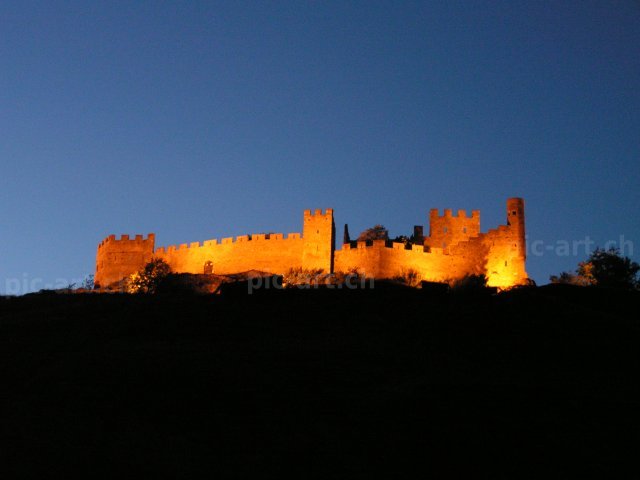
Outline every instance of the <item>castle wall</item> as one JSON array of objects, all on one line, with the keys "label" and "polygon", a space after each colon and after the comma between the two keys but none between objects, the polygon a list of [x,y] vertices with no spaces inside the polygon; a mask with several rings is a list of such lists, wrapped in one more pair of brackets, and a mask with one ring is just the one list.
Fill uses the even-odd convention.
[{"label": "castle wall", "polygon": [[96,260],[96,269],[94,280],[96,286],[106,286],[121,279],[126,276],[141,269],[147,263],[152,259],[154,250],[155,236],[152,232],[146,239],[141,235],[136,235],[135,239],[130,239],[128,235],[122,235],[120,239],[116,239],[115,235],[111,235],[103,240],[98,246]]},{"label": "castle wall", "polygon": [[517,198],[507,200],[507,224],[480,234],[479,212],[474,210],[469,218],[462,210],[454,217],[448,209],[441,217],[436,209],[431,211],[431,236],[426,238],[423,245],[413,245],[407,250],[403,244],[382,240],[344,244],[341,250],[335,251],[335,228],[332,209],[304,212],[303,234],[256,234],[154,249],[155,236],[151,233],[146,239],[139,235],[132,239],[125,235],[118,239],[111,235],[98,245],[95,280],[97,285],[105,287],[139,270],[155,256],[166,261],[174,272],[228,274],[251,270],[282,274],[292,268],[321,269],[326,272],[356,270],[371,278],[391,278],[400,276],[409,269],[415,270],[424,281],[452,281],[470,274],[485,274],[490,286],[507,287],[527,281],[525,262],[524,200]]},{"label": "castle wall", "polygon": [[526,243],[524,227],[524,201],[519,198],[509,198],[507,202],[507,225],[502,225],[485,233],[481,233],[474,237],[449,247],[448,252],[452,255],[468,259],[471,265],[482,265],[490,286],[506,287],[524,283],[528,277],[525,269],[526,255]]},{"label": "castle wall", "polygon": [[422,280],[442,282],[458,279],[470,272],[471,262],[464,258],[446,254],[442,249],[433,248],[430,252],[421,245],[412,245],[412,249],[405,249],[404,244],[387,242],[383,240],[378,240],[369,245],[364,242],[358,242],[357,247],[354,248],[347,244],[343,245],[343,249],[335,252],[335,267],[336,271],[348,272],[354,270],[369,277],[380,278],[391,278],[399,276],[411,269],[417,272]]},{"label": "castle wall", "polygon": [[209,240],[202,243],[197,242],[164,248],[158,248],[155,252],[155,256],[164,260],[170,265],[172,271],[184,273],[204,273],[208,261],[211,268],[210,273],[219,274],[228,274],[251,270],[258,270],[278,274],[285,273],[288,269],[302,267],[303,240],[299,233],[291,233],[286,238],[280,233],[273,234],[254,234],[249,236],[231,237],[218,240]]},{"label": "castle wall", "polygon": [[[439,230],[443,225],[456,226],[460,231],[456,234],[449,231],[449,239],[457,241],[444,248],[413,245],[409,251],[400,243],[391,243],[380,240],[368,245],[364,242],[358,242],[355,248],[346,243],[341,250],[335,252],[335,270],[347,272],[355,269],[361,273],[374,278],[393,278],[410,269],[416,270],[422,280],[443,282],[460,279],[467,275],[480,274],[486,275],[488,285],[504,288],[523,283],[528,279],[525,268],[524,200],[516,198],[507,200],[507,225],[502,225],[485,233],[479,233],[479,213],[475,210],[470,218],[460,211],[457,217],[453,217],[450,211],[446,211],[443,217],[438,216],[437,210],[432,210],[432,219],[436,217],[434,230]],[[444,238],[436,234],[435,245]],[[463,225],[467,225],[467,231],[461,230]]]}]

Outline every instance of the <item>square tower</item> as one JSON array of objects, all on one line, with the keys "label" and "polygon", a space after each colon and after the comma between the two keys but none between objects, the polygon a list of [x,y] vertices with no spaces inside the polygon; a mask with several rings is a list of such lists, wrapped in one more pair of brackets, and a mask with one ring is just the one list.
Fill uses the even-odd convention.
[{"label": "square tower", "polygon": [[335,228],[332,209],[327,209],[323,215],[322,210],[318,209],[313,213],[309,210],[304,210],[303,237],[303,246],[302,269],[321,269],[326,273],[333,273],[333,267],[335,247]]}]

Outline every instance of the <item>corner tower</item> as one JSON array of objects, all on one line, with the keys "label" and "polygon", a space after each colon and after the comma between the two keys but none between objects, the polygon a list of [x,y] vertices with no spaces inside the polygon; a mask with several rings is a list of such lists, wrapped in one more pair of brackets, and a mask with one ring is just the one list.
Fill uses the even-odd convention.
[{"label": "corner tower", "polygon": [[303,237],[303,246],[302,269],[321,269],[326,273],[333,273],[333,268],[335,245],[335,228],[333,216],[333,209],[327,209],[323,215],[322,210],[318,209],[313,213],[309,210],[304,210]]},{"label": "corner tower", "polygon": [[516,248],[516,256],[521,257],[523,264],[526,259],[525,219],[524,212],[524,200],[521,198],[509,198],[507,201],[507,225],[511,227],[514,241]]},{"label": "corner tower", "polygon": [[487,235],[487,242],[490,246],[490,251],[487,259],[486,266],[489,285],[507,288],[516,285],[525,284],[528,278],[525,267],[526,259],[525,219],[524,210],[524,200],[520,198],[508,198],[507,203],[507,225],[490,231]]},{"label": "corner tower", "polygon": [[128,235],[122,235],[120,239],[116,239],[115,235],[111,235],[103,240],[99,245],[97,249],[95,278],[95,287],[106,287],[141,269],[147,263],[152,259],[154,251],[155,235],[151,232],[146,239],[141,235],[136,235],[135,239],[130,239]]}]

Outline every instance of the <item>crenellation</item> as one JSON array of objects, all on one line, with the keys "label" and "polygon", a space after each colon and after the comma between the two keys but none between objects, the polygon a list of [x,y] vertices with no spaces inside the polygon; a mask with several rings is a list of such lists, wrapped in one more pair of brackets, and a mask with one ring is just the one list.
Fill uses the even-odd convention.
[{"label": "crenellation", "polygon": [[332,208],[328,208],[323,211],[322,209],[308,210],[304,210],[303,215],[304,218],[309,217],[319,217],[332,218],[333,216],[333,210]]},{"label": "crenellation", "polygon": [[144,246],[154,242],[155,234],[149,234],[147,238],[140,234],[135,235],[133,239],[127,234],[122,234],[118,239],[115,234],[111,234],[103,239],[98,245],[98,249],[105,249],[109,250],[113,248],[135,248],[136,245]]}]

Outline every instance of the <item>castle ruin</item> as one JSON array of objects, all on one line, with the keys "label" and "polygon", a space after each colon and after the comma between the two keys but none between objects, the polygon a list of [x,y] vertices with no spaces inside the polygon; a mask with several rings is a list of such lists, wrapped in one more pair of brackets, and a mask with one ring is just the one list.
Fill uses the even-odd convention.
[{"label": "castle ruin", "polygon": [[247,235],[155,248],[155,234],[131,238],[124,234],[118,239],[112,234],[98,245],[95,278],[96,287],[104,288],[115,284],[140,269],[153,258],[160,258],[167,262],[174,272],[199,274],[204,273],[230,274],[256,270],[282,275],[292,268],[322,270],[327,273],[356,270],[368,277],[379,279],[396,277],[409,270],[414,270],[423,281],[448,282],[474,274],[486,274],[489,286],[504,288],[526,283],[528,277],[525,268],[526,253],[525,234],[524,200],[510,197],[507,201],[506,225],[501,225],[484,233],[480,232],[480,212],[474,209],[469,217],[463,209],[455,215],[447,208],[442,216],[436,208],[430,211],[429,236],[423,236],[421,225],[415,228],[413,245],[378,239],[370,242],[345,242],[338,251],[335,247],[335,227],[332,209],[304,211],[302,233],[279,233]]}]

